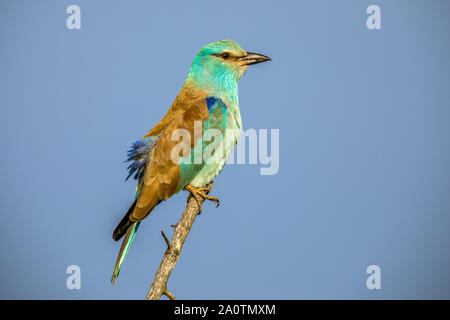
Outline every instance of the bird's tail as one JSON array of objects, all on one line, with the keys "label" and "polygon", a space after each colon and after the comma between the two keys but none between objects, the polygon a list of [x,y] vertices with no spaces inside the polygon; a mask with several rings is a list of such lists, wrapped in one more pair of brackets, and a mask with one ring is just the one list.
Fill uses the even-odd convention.
[{"label": "bird's tail", "polygon": [[116,262],[111,280],[113,286],[119,274],[122,265],[132,243],[139,226],[140,222],[133,222],[128,228],[126,233],[118,256]]}]

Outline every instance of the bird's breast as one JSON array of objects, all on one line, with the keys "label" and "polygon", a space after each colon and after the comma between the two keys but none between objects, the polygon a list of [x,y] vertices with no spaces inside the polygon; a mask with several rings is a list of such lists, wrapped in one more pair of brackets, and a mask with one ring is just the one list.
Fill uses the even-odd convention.
[{"label": "bird's breast", "polygon": [[230,154],[233,150],[239,138],[242,127],[242,122],[239,108],[237,104],[230,103],[227,107],[227,123],[225,132],[220,145],[217,147],[223,152],[215,152],[207,165],[206,163],[201,170],[191,182],[190,185],[197,187],[201,187],[210,183],[220,172],[223,168]]}]

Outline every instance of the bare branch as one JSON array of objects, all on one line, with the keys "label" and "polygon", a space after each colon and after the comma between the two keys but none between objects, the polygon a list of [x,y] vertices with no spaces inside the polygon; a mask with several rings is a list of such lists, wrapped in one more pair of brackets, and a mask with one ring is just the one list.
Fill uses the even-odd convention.
[{"label": "bare branch", "polygon": [[171,300],[176,300],[176,299],[168,289],[165,289],[167,290],[163,293]]},{"label": "bare branch", "polygon": [[[200,210],[199,204],[195,198],[189,195],[187,205],[183,213],[181,218],[175,226],[174,224],[174,234],[169,244],[167,237],[162,233],[169,248],[165,252],[164,256],[145,299],[148,300],[159,300],[163,294],[172,299],[176,299],[167,288],[167,282],[174,267],[180,256],[183,245]],[[201,199],[200,204],[203,203],[203,199]]]},{"label": "bare branch", "polygon": [[170,243],[167,237],[163,231],[161,231],[163,237],[167,245],[168,249],[170,249]]}]

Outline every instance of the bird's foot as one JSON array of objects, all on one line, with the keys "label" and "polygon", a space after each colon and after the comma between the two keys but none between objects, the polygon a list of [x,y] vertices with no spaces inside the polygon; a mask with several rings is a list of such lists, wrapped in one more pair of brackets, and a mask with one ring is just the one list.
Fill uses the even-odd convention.
[{"label": "bird's foot", "polygon": [[209,200],[217,204],[217,208],[220,204],[220,200],[216,197],[212,197],[207,195],[211,190],[213,185],[213,181],[206,187],[204,187],[196,188],[190,185],[188,185],[184,188],[191,193],[191,197],[192,195],[197,202],[199,207],[199,213],[201,212],[202,208],[201,203],[202,205],[202,198],[206,200]]}]

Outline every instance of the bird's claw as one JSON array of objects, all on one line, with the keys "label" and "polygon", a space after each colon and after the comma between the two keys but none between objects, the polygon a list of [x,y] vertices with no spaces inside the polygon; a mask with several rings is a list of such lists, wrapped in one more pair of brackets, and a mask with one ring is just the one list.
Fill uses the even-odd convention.
[{"label": "bird's claw", "polygon": [[191,193],[191,197],[192,195],[197,202],[199,209],[199,213],[201,212],[202,208],[201,203],[202,205],[202,198],[206,200],[209,200],[215,203],[217,208],[220,204],[220,200],[216,197],[214,197],[208,196],[208,194],[211,190],[213,185],[212,181],[207,187],[203,187],[197,188],[190,186],[192,185],[188,185],[184,188]]}]

